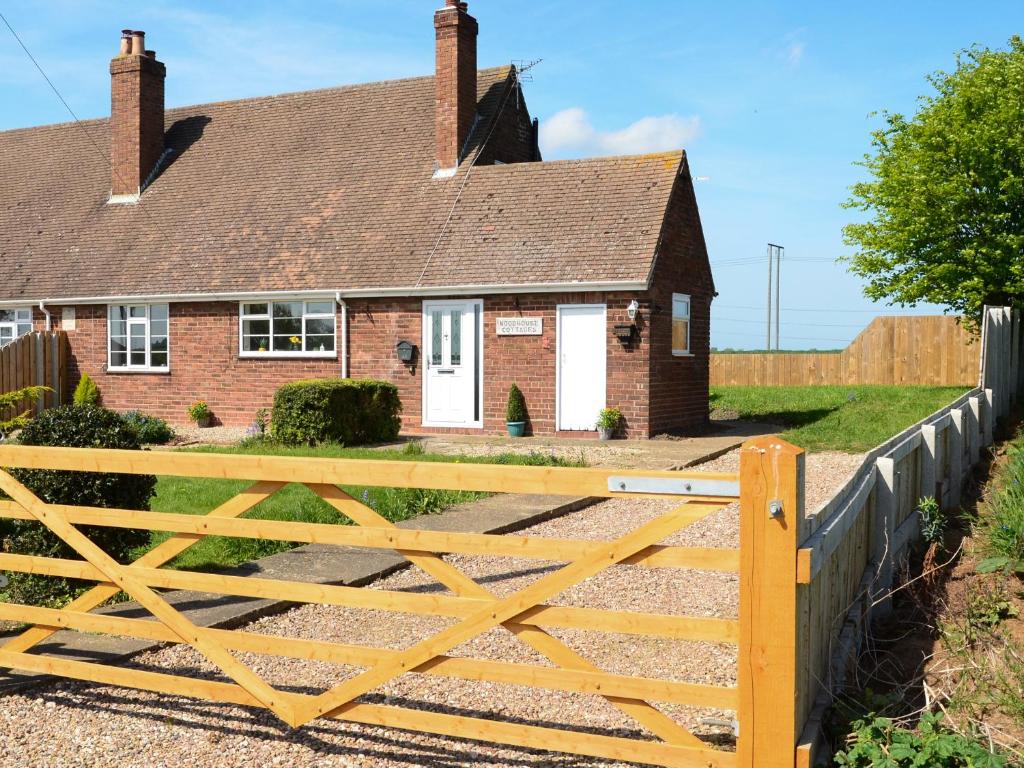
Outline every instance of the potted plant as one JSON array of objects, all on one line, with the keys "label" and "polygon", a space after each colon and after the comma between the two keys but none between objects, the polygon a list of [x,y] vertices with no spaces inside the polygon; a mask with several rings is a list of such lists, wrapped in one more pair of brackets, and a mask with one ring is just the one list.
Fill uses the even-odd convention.
[{"label": "potted plant", "polygon": [[614,432],[618,427],[621,421],[622,417],[621,411],[615,408],[603,408],[599,413],[597,424],[600,438],[603,442],[612,439]]},{"label": "potted plant", "polygon": [[209,427],[212,415],[208,404],[204,401],[197,401],[190,405],[187,412],[190,420],[196,423],[198,427],[202,428]]},{"label": "potted plant", "polygon": [[522,437],[525,431],[526,417],[525,399],[517,385],[513,383],[510,388],[508,399],[506,413],[507,429],[510,437]]}]

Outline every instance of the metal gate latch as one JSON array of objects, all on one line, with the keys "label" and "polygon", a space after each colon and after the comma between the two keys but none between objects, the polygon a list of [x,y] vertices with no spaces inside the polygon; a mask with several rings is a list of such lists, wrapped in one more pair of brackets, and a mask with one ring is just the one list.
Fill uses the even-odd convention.
[{"label": "metal gate latch", "polygon": [[783,504],[781,500],[773,500],[769,502],[768,509],[770,518],[775,519],[781,518],[783,515]]}]

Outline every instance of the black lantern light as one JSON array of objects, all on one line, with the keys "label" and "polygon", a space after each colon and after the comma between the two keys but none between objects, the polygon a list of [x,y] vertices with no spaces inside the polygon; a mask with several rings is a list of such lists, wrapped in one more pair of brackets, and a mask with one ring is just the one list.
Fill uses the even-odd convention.
[{"label": "black lantern light", "polygon": [[414,360],[416,347],[410,341],[402,340],[396,344],[396,352],[399,360],[404,363],[412,363]]}]

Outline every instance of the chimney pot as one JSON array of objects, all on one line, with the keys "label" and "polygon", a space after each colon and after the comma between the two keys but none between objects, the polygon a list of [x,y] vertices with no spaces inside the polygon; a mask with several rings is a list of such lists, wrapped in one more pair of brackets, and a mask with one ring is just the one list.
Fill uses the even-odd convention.
[{"label": "chimney pot", "polygon": [[131,54],[134,55],[141,56],[145,55],[145,31],[136,30],[132,32],[132,37]]},{"label": "chimney pot", "polygon": [[121,30],[121,34],[119,54],[121,56],[129,55],[131,51],[131,44],[132,30],[128,29]]}]

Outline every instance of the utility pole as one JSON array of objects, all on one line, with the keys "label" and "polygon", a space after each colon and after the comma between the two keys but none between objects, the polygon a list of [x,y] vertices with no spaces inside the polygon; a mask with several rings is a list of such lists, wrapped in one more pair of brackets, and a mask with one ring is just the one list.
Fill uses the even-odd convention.
[{"label": "utility pole", "polygon": [[773,265],[771,260],[775,259],[775,281],[774,290],[775,320],[775,349],[780,350],[780,306],[781,260],[785,247],[768,242],[767,246],[768,266],[768,300],[767,323],[767,341],[766,348],[769,352],[772,348],[771,343],[772,309],[773,302],[772,293],[773,289],[772,282]]},{"label": "utility pole", "polygon": [[768,293],[767,312],[766,335],[766,351],[771,351],[771,332],[772,310],[772,245],[768,244],[767,248],[768,264]]}]

